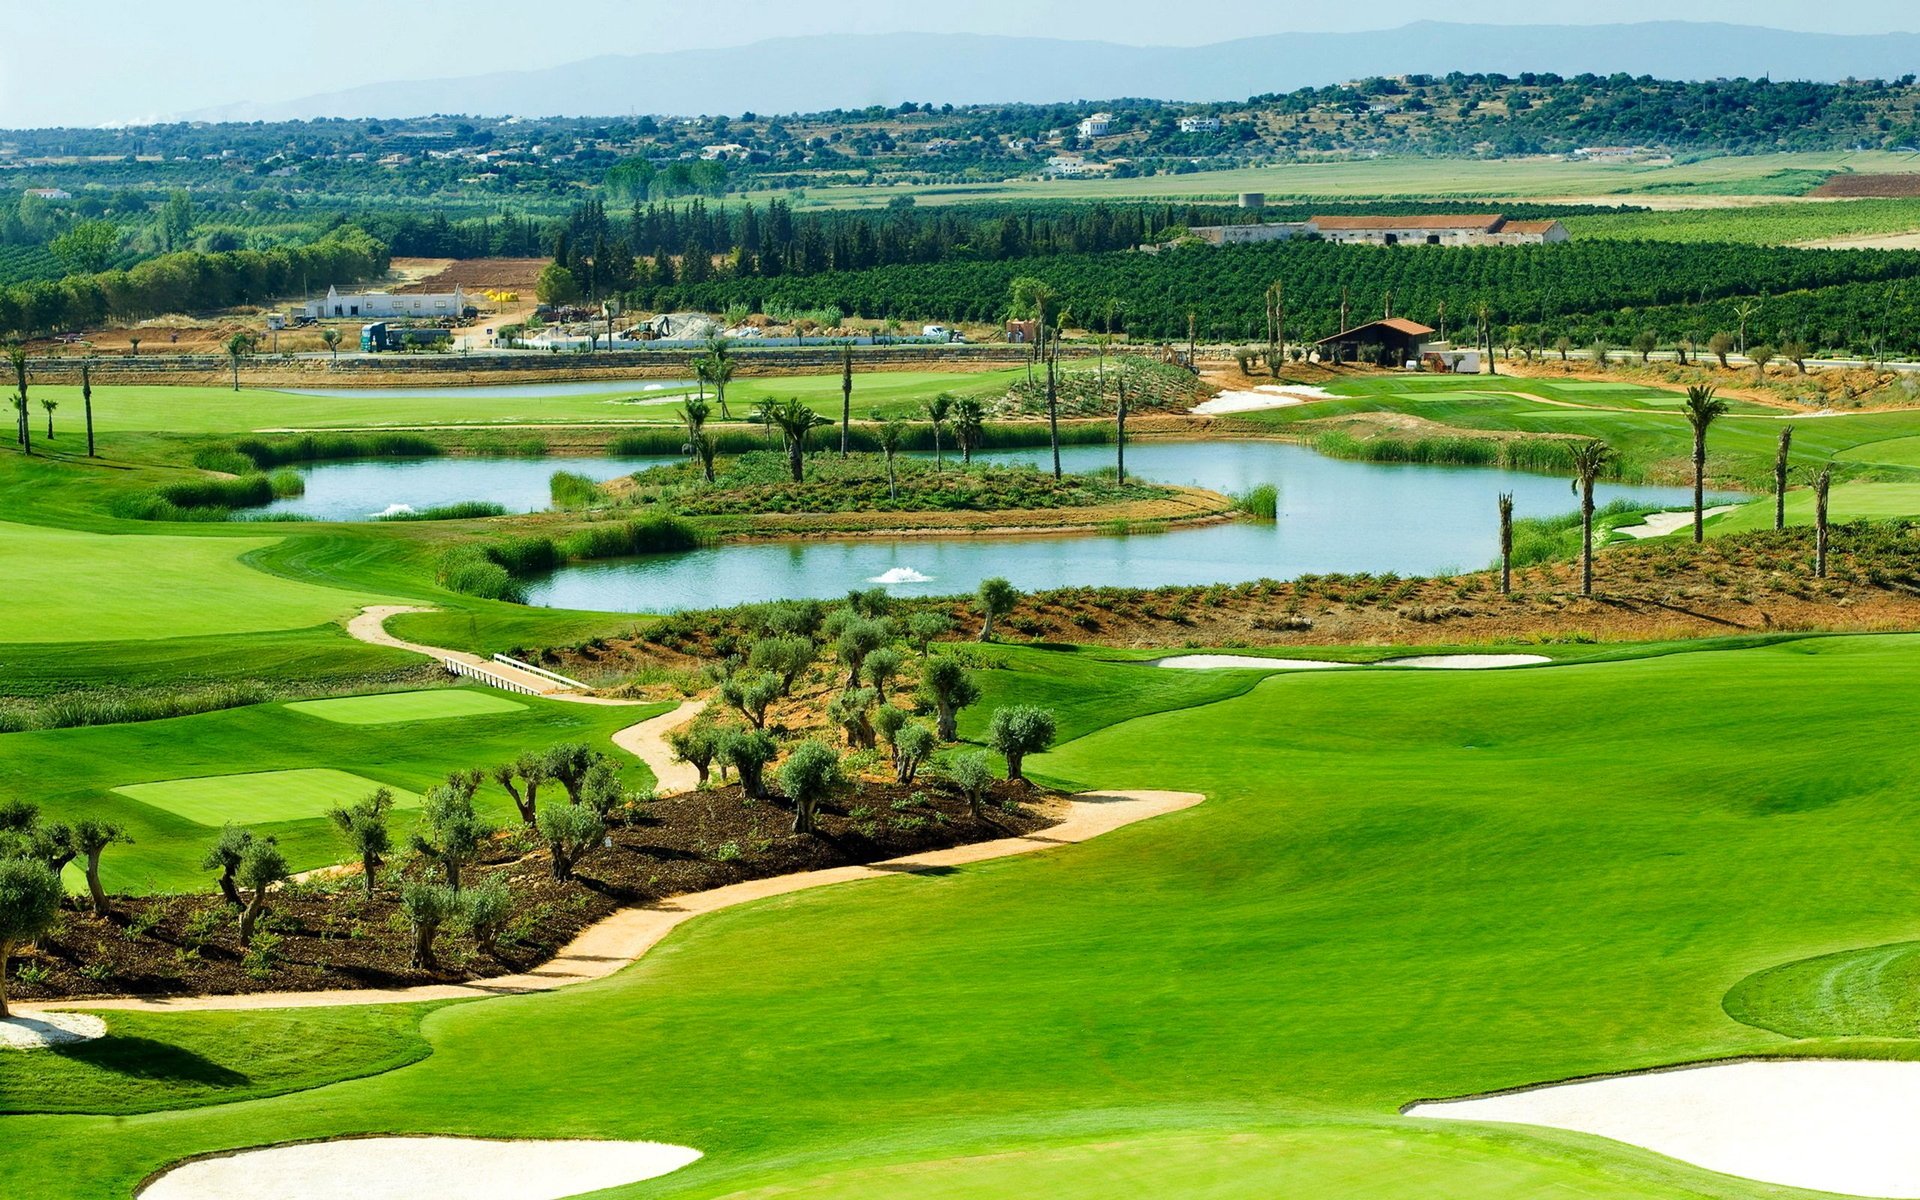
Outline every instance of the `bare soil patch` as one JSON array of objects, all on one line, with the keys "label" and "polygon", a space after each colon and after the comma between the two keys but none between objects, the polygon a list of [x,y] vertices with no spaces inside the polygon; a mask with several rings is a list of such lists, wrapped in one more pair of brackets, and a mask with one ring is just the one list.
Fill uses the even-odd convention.
[{"label": "bare soil patch", "polygon": [[1824,183],[1807,193],[1808,197],[1825,198],[1907,198],[1920,197],[1920,173],[1892,173],[1874,174],[1840,173],[1832,176]]}]

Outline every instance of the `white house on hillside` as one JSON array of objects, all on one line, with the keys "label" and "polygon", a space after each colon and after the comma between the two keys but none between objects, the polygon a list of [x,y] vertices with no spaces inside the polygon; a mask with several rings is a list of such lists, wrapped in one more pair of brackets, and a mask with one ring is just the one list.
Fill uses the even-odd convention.
[{"label": "white house on hillside", "polygon": [[363,317],[378,318],[410,317],[452,319],[461,316],[468,305],[463,288],[457,285],[453,293],[342,293],[331,286],[324,300],[307,301],[303,308],[304,315],[310,319]]},{"label": "white house on hillside", "polygon": [[1078,126],[1079,136],[1084,139],[1091,139],[1108,136],[1111,126],[1112,114],[1104,112],[1098,112],[1081,121]]},{"label": "white house on hillside", "polygon": [[1220,132],[1222,125],[1221,118],[1212,116],[1189,116],[1180,118],[1178,123],[1179,131],[1184,134]]}]

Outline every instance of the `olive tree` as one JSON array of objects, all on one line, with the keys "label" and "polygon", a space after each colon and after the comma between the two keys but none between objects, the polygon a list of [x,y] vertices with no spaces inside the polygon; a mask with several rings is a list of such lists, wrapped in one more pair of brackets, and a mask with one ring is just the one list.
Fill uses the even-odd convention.
[{"label": "olive tree", "polygon": [[492,773],[494,778],[510,796],[524,824],[534,825],[538,810],[538,794],[541,784],[551,778],[544,757],[534,752],[523,752],[510,762],[495,767]]},{"label": "olive tree", "polygon": [[930,709],[936,714],[936,732],[941,741],[950,742],[957,739],[957,712],[979,701],[979,689],[959,662],[949,656],[931,659],[924,669],[915,699],[923,712]]},{"label": "olive tree", "polygon": [[996,777],[989,754],[984,751],[972,751],[955,757],[947,766],[946,775],[962,792],[968,802],[971,815],[977,819],[982,816],[983,801],[990,792]]},{"label": "olive tree", "polygon": [[549,778],[559,783],[566,790],[570,804],[581,804],[586,783],[596,764],[605,756],[584,742],[557,743],[542,754],[542,766]]},{"label": "olive tree", "polygon": [[866,661],[870,655],[880,650],[893,640],[893,627],[891,622],[883,618],[860,617],[843,622],[835,642],[835,653],[841,664],[849,668],[844,687],[849,691],[858,687]]},{"label": "olive tree", "polygon": [[868,654],[864,665],[866,677],[881,704],[887,701],[887,684],[899,674],[904,664],[904,659],[900,652],[890,646],[882,646]]},{"label": "olive tree", "polygon": [[467,889],[460,896],[459,917],[481,952],[498,958],[497,942],[512,914],[513,894],[507,877],[503,874],[493,874],[478,885]]},{"label": "olive tree", "polygon": [[932,756],[938,744],[934,732],[922,723],[911,723],[900,729],[894,740],[894,758],[896,781],[900,786],[912,786],[918,772]]},{"label": "olive tree", "polygon": [[755,729],[765,728],[767,711],[780,695],[780,678],[764,671],[732,675],[723,682],[720,689],[722,698],[741,713]]},{"label": "olive tree", "polygon": [[954,623],[950,616],[944,613],[932,611],[921,611],[911,615],[907,622],[908,641],[923,658],[930,653],[930,644],[952,631]]},{"label": "olive tree", "polygon": [[85,876],[94,913],[100,916],[110,915],[110,908],[100,879],[100,862],[105,849],[114,844],[132,844],[133,840],[118,824],[90,817],[76,822],[72,828],[72,848],[84,861]]},{"label": "olive tree", "polygon": [[449,890],[458,893],[462,869],[478,858],[485,842],[494,832],[493,826],[475,811],[472,800],[479,781],[477,773],[455,773],[443,784],[430,788],[422,802],[420,826],[412,838],[413,850],[440,866]]},{"label": "olive tree", "polygon": [[64,890],[57,874],[39,862],[24,858],[0,859],[0,1020],[9,1017],[6,990],[6,964],[15,948],[33,942],[51,929],[57,917]]},{"label": "olive tree", "polygon": [[350,807],[337,807],[328,811],[328,819],[340,832],[349,849],[361,865],[365,891],[370,900],[375,894],[377,873],[392,849],[392,837],[387,822],[394,800],[392,792],[383,786]]},{"label": "olive tree", "polygon": [[978,641],[987,642],[992,640],[993,627],[996,619],[1012,612],[1020,597],[1020,593],[1005,578],[995,577],[981,581],[975,599],[975,609],[982,615],[983,621]]},{"label": "olive tree", "polygon": [[459,894],[450,887],[423,880],[408,882],[401,893],[401,910],[412,931],[411,965],[417,969],[435,970],[434,941],[442,925],[458,914],[461,903]]},{"label": "olive tree", "polygon": [[719,751],[722,732],[704,716],[668,733],[667,741],[674,760],[691,765],[697,772],[697,785],[708,784],[712,765]]},{"label": "olive tree", "polygon": [[988,742],[1006,758],[1009,780],[1026,781],[1022,769],[1026,755],[1044,751],[1052,744],[1056,731],[1055,717],[1051,711],[1028,705],[1013,705],[995,709],[989,721]]},{"label": "olive tree", "polygon": [[877,701],[874,689],[860,688],[836,695],[828,706],[828,719],[845,731],[849,747],[855,749],[873,749],[875,744],[875,733],[871,718]]},{"label": "olive tree", "polygon": [[781,788],[792,804],[794,813],[793,832],[797,834],[815,833],[818,807],[845,786],[847,781],[839,753],[825,743],[815,739],[810,739],[799,744],[779,768],[778,777]]},{"label": "olive tree", "polygon": [[762,638],[754,643],[748,654],[748,665],[752,670],[774,674],[780,678],[782,696],[790,696],[796,684],[812,665],[819,652],[810,637],[797,635],[782,635]]},{"label": "olive tree", "polygon": [[244,903],[235,882],[237,872],[254,837],[250,830],[229,823],[224,826],[215,842],[203,857],[201,864],[202,870],[218,870],[217,886],[225,901],[233,907],[240,908]]},{"label": "olive tree", "polygon": [[248,846],[238,871],[238,881],[249,894],[247,904],[241,915],[240,942],[243,947],[251,944],[257,921],[265,910],[266,902],[272,888],[286,881],[290,873],[288,864],[272,838],[256,839]]},{"label": "olive tree", "polygon": [[604,819],[591,805],[550,806],[538,815],[537,828],[550,853],[553,879],[563,881],[572,880],[577,863],[605,838],[607,831]]},{"label": "olive tree", "polygon": [[721,760],[731,766],[738,776],[743,791],[748,798],[757,800],[765,798],[765,768],[777,754],[777,746],[772,737],[762,730],[732,729],[721,732],[717,754]]}]

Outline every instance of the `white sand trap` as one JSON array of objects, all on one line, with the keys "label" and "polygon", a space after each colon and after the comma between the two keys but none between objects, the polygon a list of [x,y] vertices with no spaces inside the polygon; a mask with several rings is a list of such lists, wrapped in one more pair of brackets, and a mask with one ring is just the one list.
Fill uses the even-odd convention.
[{"label": "white sand trap", "polygon": [[58,1012],[42,1012],[25,1015],[16,1015],[0,1022],[0,1049],[32,1050],[101,1038],[107,1033],[105,1022],[98,1017],[80,1013]]},{"label": "white sand trap", "polygon": [[1448,670],[1486,670],[1548,663],[1553,660],[1545,656],[1524,654],[1455,654],[1405,657],[1385,660],[1376,665]]},{"label": "white sand trap", "polygon": [[1152,665],[1164,668],[1191,670],[1231,669],[1306,670],[1345,667],[1353,664],[1329,661],[1290,659],[1242,655],[1208,654],[1196,654],[1171,657],[1153,660]]},{"label": "white sand trap", "polygon": [[136,1194],[143,1200],[556,1200],[659,1177],[700,1159],[698,1150],[661,1143],[581,1140],[507,1141],[445,1137],[374,1137],[271,1147],[187,1162],[164,1172]]},{"label": "white sand trap", "polygon": [[[1642,524],[1617,528],[1616,532],[1631,538],[1644,539],[1665,536],[1680,530],[1690,528],[1692,521],[1692,510],[1650,513]],[[1710,518],[1734,511],[1742,505],[1731,504],[1704,508],[1702,518]]]},{"label": "white sand trap", "polygon": [[1200,415],[1218,415],[1298,406],[1309,402],[1336,398],[1323,388],[1308,385],[1294,386],[1261,385],[1251,390],[1224,391],[1194,407],[1191,412]]},{"label": "white sand trap", "polygon": [[1920,1195],[1920,1062],[1783,1060],[1709,1065],[1550,1086],[1498,1096],[1413,1105],[1407,1116],[1532,1124],[1593,1134],[1636,1145],[1707,1169],[1763,1182],[1852,1195],[1913,1200]]}]

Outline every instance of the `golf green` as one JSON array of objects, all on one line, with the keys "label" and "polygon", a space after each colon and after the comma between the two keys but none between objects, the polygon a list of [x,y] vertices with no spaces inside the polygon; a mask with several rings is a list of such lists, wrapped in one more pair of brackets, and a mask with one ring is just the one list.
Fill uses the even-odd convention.
[{"label": "golf green", "polygon": [[[297,769],[169,780],[114,788],[113,792],[202,825],[217,826],[226,823],[266,823],[311,818],[364,797],[382,785],[358,775],[331,769]],[[391,788],[397,809],[416,808],[421,797],[403,789]]]},{"label": "golf green", "polygon": [[525,705],[491,692],[468,688],[448,688],[381,694],[289,703],[286,707],[290,711],[342,724],[357,725],[376,725],[435,720],[511,712],[526,709]]}]

